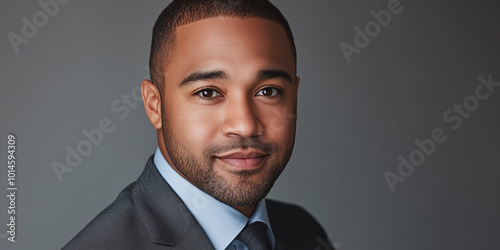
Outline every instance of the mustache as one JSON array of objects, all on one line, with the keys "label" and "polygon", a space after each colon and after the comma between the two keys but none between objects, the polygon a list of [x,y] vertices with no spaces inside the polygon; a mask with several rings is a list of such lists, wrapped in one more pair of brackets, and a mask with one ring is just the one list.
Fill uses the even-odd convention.
[{"label": "mustache", "polygon": [[232,150],[241,149],[250,149],[248,148],[256,149],[262,151],[266,153],[270,153],[274,152],[277,147],[277,144],[273,142],[263,142],[256,138],[252,138],[236,137],[238,138],[233,138],[226,141],[215,144],[210,145],[205,148],[204,153],[205,155],[210,156],[217,154],[221,154],[228,151]]}]

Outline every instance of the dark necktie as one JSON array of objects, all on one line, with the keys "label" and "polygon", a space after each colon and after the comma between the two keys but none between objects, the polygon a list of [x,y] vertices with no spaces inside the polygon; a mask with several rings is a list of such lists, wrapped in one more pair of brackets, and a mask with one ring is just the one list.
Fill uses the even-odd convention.
[{"label": "dark necktie", "polygon": [[255,222],[245,227],[236,238],[241,241],[247,246],[249,250],[272,250],[271,245],[267,236],[267,225],[262,222]]}]

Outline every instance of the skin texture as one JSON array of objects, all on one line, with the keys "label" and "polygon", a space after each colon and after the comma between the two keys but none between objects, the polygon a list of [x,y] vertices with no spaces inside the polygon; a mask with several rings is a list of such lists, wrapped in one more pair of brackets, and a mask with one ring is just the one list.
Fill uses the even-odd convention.
[{"label": "skin texture", "polygon": [[165,67],[165,81],[162,95],[150,80],[142,81],[142,94],[147,115],[157,131],[159,147],[166,160],[176,171],[193,184],[220,201],[234,207],[247,216],[251,215],[256,203],[265,197],[290,158],[294,143],[296,123],[297,91],[299,82],[290,43],[282,27],[273,21],[256,18],[215,17],[180,26],[176,29],[175,46],[172,56]]}]

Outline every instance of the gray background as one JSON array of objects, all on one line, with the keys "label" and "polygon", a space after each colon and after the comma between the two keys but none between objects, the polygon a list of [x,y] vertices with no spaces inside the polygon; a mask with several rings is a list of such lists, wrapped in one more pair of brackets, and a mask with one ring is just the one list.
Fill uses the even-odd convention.
[{"label": "gray background", "polygon": [[[499,163],[500,159],[500,87],[483,101],[455,131],[443,118],[444,112],[474,94],[480,75],[500,82],[500,18],[498,1],[437,1],[401,0],[402,13],[393,14],[389,25],[381,30],[359,54],[353,54],[351,63],[347,62],[339,47],[341,41],[353,45],[354,27],[362,28],[373,19],[369,12],[387,9],[388,1],[274,0],[288,19],[295,35],[298,52],[298,72],[302,79],[300,87],[298,131],[295,150],[289,165],[276,184],[270,197],[303,205],[321,222],[339,249],[500,249]],[[156,18],[169,1],[71,1],[59,9],[27,44],[20,44],[16,54],[7,37],[9,31],[21,35],[22,17],[31,18],[43,9],[34,1],[2,0],[0,4],[0,90],[1,148],[0,187],[6,191],[6,136],[13,132],[17,137],[17,207],[17,244],[5,240],[6,227],[0,227],[0,249],[59,249],[116,197],[123,188],[138,177],[148,157],[156,148],[155,133],[143,110],[142,103],[132,102],[127,116],[110,108],[111,104],[133,90],[147,74],[151,30]],[[80,131],[95,129],[102,118],[109,118],[115,127],[71,173],[66,173],[60,183],[51,166],[55,161],[65,164],[66,146],[74,147],[85,138]],[[434,128],[443,128],[447,137],[403,183],[397,183],[393,193],[383,175],[386,170],[398,174],[399,154],[406,158],[417,148],[413,140],[429,138]],[[0,198],[0,224],[7,224],[7,198]]]}]

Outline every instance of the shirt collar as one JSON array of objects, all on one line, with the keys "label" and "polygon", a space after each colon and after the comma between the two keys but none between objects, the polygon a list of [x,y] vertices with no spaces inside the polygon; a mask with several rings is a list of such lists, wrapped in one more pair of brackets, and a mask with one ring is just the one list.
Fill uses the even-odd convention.
[{"label": "shirt collar", "polygon": [[256,206],[254,212],[250,218],[246,216],[232,207],[217,200],[208,194],[199,189],[181,176],[170,166],[163,156],[158,147],[154,156],[154,161],[155,165],[162,176],[182,200],[203,229],[214,246],[215,249],[225,249],[236,237],[243,228],[248,224],[258,221],[265,223],[268,227],[268,236],[274,249],[275,243],[267,212],[265,200],[261,200]]}]

